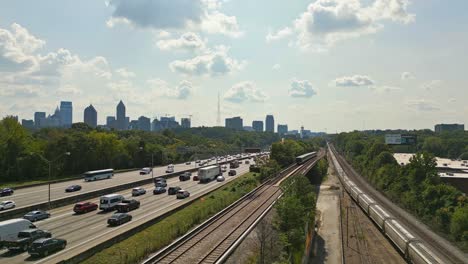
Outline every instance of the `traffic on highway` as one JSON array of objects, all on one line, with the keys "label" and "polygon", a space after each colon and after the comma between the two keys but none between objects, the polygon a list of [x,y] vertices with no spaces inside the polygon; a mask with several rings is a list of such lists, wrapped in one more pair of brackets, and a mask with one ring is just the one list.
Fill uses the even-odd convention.
[{"label": "traffic on highway", "polygon": [[[236,161],[231,163],[233,169],[223,171],[221,166],[217,165],[200,168],[194,175],[180,174],[185,176],[166,179],[158,175],[152,183],[116,193],[110,194],[46,211],[37,210],[26,214],[23,219],[13,219],[0,222],[0,230],[7,229],[11,230],[8,238],[0,237],[4,249],[0,251],[0,263],[21,263],[27,260],[33,260],[41,263],[56,262],[67,259],[89,248],[174,209],[181,205],[199,197],[227,183],[248,171],[250,164],[254,163],[248,156],[244,156],[249,162]],[[32,236],[25,240],[21,237],[20,232],[29,232],[33,230],[40,230],[40,235]],[[132,173],[134,179],[142,176],[138,171],[123,173],[127,175]],[[114,178],[90,183],[110,182],[121,176],[117,176]],[[217,160],[206,161],[207,166]],[[164,170],[164,168],[155,168],[155,170]],[[220,181],[219,176],[225,180]],[[61,253],[52,254],[58,251]],[[237,173],[229,173],[233,171]]]}]

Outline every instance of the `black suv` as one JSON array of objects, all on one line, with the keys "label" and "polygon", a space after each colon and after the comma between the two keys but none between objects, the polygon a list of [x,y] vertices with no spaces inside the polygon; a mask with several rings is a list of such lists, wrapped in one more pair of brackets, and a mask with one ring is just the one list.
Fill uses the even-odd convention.
[{"label": "black suv", "polygon": [[230,170],[228,173],[229,176],[233,176],[236,175],[236,171],[234,170]]},{"label": "black suv", "polygon": [[181,190],[181,187],[175,186],[177,187],[170,187],[168,190],[168,195],[176,195],[179,190]]},{"label": "black suv", "polygon": [[10,188],[4,188],[0,189],[0,196],[8,196],[13,194],[14,192],[14,190]]},{"label": "black suv", "polygon": [[68,242],[64,239],[56,238],[40,238],[42,239],[35,240],[31,245],[28,251],[28,253],[32,256],[47,256],[50,254],[49,253],[57,251],[65,248]]},{"label": "black suv", "polygon": [[190,180],[191,176],[191,172],[185,172],[179,176],[179,180],[181,181],[185,181]]}]

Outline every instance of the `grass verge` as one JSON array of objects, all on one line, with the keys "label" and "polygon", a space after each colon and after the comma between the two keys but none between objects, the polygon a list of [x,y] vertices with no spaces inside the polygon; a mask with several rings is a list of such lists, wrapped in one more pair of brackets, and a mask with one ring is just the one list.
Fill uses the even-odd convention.
[{"label": "grass verge", "polygon": [[81,263],[90,264],[121,263],[136,263],[142,260],[151,253],[163,248],[174,240],[187,232],[194,227],[229,205],[259,185],[259,177],[252,173],[248,173],[231,182],[221,189],[215,191],[201,198],[182,210],[176,212],[150,227],[100,252]]}]

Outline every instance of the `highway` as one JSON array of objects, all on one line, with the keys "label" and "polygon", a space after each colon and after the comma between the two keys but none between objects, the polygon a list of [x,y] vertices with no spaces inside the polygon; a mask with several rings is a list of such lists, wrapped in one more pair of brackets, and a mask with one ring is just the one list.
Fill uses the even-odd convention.
[{"label": "highway", "polygon": [[[100,243],[158,216],[174,209],[183,204],[200,197],[205,193],[231,181],[248,171],[249,166],[243,163],[237,170],[237,176],[227,176],[227,172],[223,173],[226,179],[223,183],[214,181],[206,184],[200,184],[196,181],[192,180],[181,182],[176,178],[172,178],[168,180],[168,187],[173,186],[179,186],[191,193],[189,198],[182,200],[177,200],[175,196],[166,194],[154,195],[151,193],[155,186],[152,184],[141,186],[147,190],[147,194],[134,198],[141,202],[140,208],[130,212],[133,217],[132,221],[118,227],[107,227],[107,220],[113,213],[111,212],[105,213],[98,211],[100,210],[80,215],[74,214],[72,210],[73,205],[69,205],[51,210],[51,218],[41,221],[35,223],[39,228],[50,231],[54,237],[67,239],[68,243],[67,248],[43,259],[32,259],[27,252],[13,253],[6,250],[0,251],[0,263],[8,263],[8,264],[29,262],[34,263],[56,263],[62,260],[68,259]],[[127,197],[131,197],[131,190],[127,190],[119,193]],[[125,173],[131,179],[139,176],[136,171],[129,174]],[[98,204],[98,198],[89,200]],[[120,177],[116,175],[116,180]]]},{"label": "highway", "polygon": [[[51,200],[72,196],[88,192],[132,182],[139,180],[151,178],[151,174],[145,175],[139,175],[139,171],[130,171],[128,172],[116,173],[113,178],[91,182],[86,182],[82,179],[73,180],[69,181],[51,184]],[[2,197],[2,200],[11,200],[15,202],[17,207],[27,206],[48,201],[48,185],[42,185],[33,187],[15,190],[14,194],[12,196]],[[199,165],[196,163],[191,161],[191,165],[185,165],[185,163],[178,164],[174,164],[174,172],[195,168]],[[155,177],[167,174],[166,172],[167,166],[162,167],[154,167],[154,176]],[[67,187],[76,184],[82,186],[82,190],[68,193],[64,192]],[[213,164],[217,162],[213,161],[208,164]]]}]

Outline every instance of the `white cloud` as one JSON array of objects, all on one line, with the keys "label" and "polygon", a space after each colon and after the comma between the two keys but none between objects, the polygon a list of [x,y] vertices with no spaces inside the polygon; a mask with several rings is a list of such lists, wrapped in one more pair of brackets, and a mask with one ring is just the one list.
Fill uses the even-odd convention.
[{"label": "white cloud", "polygon": [[178,60],[171,62],[169,66],[172,71],[175,72],[187,75],[206,76],[219,76],[231,73],[240,70],[245,66],[246,62],[241,62],[228,56],[227,54],[228,48],[222,46],[218,46],[213,50],[208,50],[203,54],[187,60]]},{"label": "white cloud", "polygon": [[279,70],[281,67],[281,65],[279,64],[274,64],[272,68],[274,70]]},{"label": "white cloud", "polygon": [[385,92],[385,93],[398,92],[402,90],[400,87],[398,87],[385,85],[383,86],[375,87],[371,87],[370,89],[380,93]]},{"label": "white cloud", "polygon": [[106,23],[108,27],[114,27],[119,24],[130,24],[136,27],[146,28],[150,28],[158,30],[200,30],[207,33],[218,33],[233,37],[238,37],[242,35],[235,16],[229,16],[221,12],[222,1],[216,0],[179,0],[175,1],[159,0],[142,0],[134,1],[110,0],[108,5],[114,9],[111,17]]},{"label": "white cloud", "polygon": [[293,30],[291,28],[287,27],[277,31],[276,33],[272,33],[271,30],[266,37],[266,41],[269,42],[275,41],[278,40],[283,39],[293,34]]},{"label": "white cloud", "polygon": [[406,105],[410,108],[414,109],[415,110],[427,112],[428,111],[435,111],[440,110],[440,107],[434,102],[430,100],[422,99],[413,99],[415,100],[410,100],[406,101]]},{"label": "white cloud", "polygon": [[137,75],[133,72],[128,70],[129,69],[124,68],[120,68],[114,71],[123,78],[133,78]]},{"label": "white cloud", "polygon": [[82,90],[72,85],[71,85],[68,84],[63,86],[58,89],[57,89],[56,93],[61,96],[75,96],[80,95],[84,92]]},{"label": "white cloud", "polygon": [[244,81],[234,85],[226,92],[223,99],[235,103],[241,103],[249,101],[252,102],[262,102],[268,99],[268,96],[261,90],[257,88],[253,82],[249,81]]},{"label": "white cloud", "polygon": [[354,75],[352,76],[345,76],[338,78],[334,80],[336,86],[347,87],[367,86],[373,85],[375,83],[370,77],[362,75]]},{"label": "white cloud", "polygon": [[442,83],[442,81],[440,80],[431,80],[431,81],[424,83],[421,85],[422,89],[424,89],[428,91],[432,90],[436,88],[439,88]]},{"label": "white cloud", "polygon": [[362,6],[360,0],[317,0],[309,5],[306,11],[300,15],[292,24],[292,27],[285,27],[279,30],[274,34],[269,33],[267,36],[267,41],[278,40],[289,36],[294,35],[296,39],[294,45],[305,50],[320,51],[325,51],[340,41],[347,39],[356,38],[364,35],[373,34],[377,32],[385,26],[380,21],[395,21],[403,23],[409,23],[414,21],[414,15],[407,12],[408,0],[376,0],[367,6]]},{"label": "white cloud", "polygon": [[308,98],[313,96],[317,94],[317,93],[313,88],[311,83],[307,80],[299,80],[293,79],[291,83],[291,87],[289,89],[289,95],[292,97],[301,98]]},{"label": "white cloud", "polygon": [[192,83],[186,80],[181,81],[178,85],[172,88],[167,82],[161,79],[156,78],[152,79],[146,81],[147,84],[154,92],[156,96],[183,100],[189,98],[192,93],[194,89]]},{"label": "white cloud", "polygon": [[449,104],[450,103],[454,103],[457,102],[456,98],[452,98],[448,99]]},{"label": "white cloud", "polygon": [[194,51],[200,51],[205,50],[206,46],[205,44],[206,40],[201,39],[199,35],[192,32],[188,32],[183,34],[179,38],[175,39],[163,39],[156,42],[156,45],[162,50],[173,50]]},{"label": "white cloud", "polygon": [[403,72],[401,75],[401,79],[404,80],[414,79],[415,78],[412,73],[408,72]]},{"label": "white cloud", "polygon": [[28,86],[17,86],[15,87],[8,87],[0,89],[0,95],[3,97],[35,97],[39,95],[40,94],[40,90],[36,87]]}]

